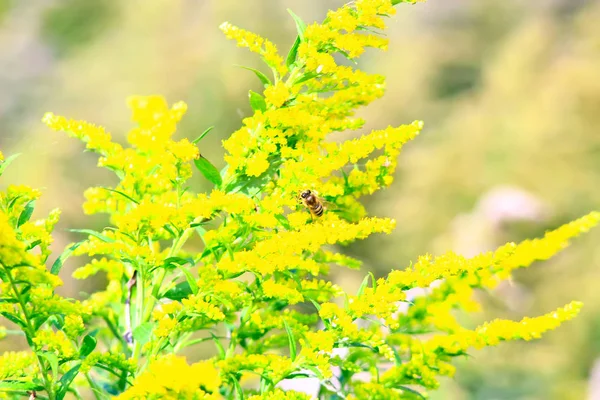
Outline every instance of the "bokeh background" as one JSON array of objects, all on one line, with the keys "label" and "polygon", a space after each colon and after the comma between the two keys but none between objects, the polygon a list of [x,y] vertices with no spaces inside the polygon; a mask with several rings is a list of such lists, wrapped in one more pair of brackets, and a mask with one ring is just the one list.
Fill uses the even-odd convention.
[{"label": "bokeh background", "polygon": [[[507,242],[531,238],[600,206],[600,0],[431,0],[415,6],[401,6],[389,24],[390,48],[387,53],[368,52],[359,66],[388,76],[387,96],[360,112],[373,128],[424,119],[425,133],[405,147],[393,187],[366,199],[370,213],[397,218],[399,227],[393,235],[375,237],[345,248],[381,277],[392,268],[402,268],[426,252],[437,254],[452,249],[469,256]],[[201,152],[219,167],[223,165],[221,143],[250,113],[247,91],[261,89],[254,75],[233,65],[261,66],[258,58],[228,42],[217,28],[225,20],[271,38],[285,52],[295,37],[295,26],[285,10],[290,7],[307,22],[322,19],[327,9],[343,4],[335,0],[219,0],[0,0],[0,147],[5,154],[24,153],[9,170],[0,184],[21,183],[45,189],[38,213],[60,206],[64,214],[56,235],[56,251],[74,239],[65,229],[93,225],[101,229],[106,219],[82,215],[83,189],[114,182],[109,172],[95,168],[97,158],[65,135],[49,131],[40,120],[46,110],[103,125],[121,142],[130,125],[125,99],[130,94],[162,94],[171,102],[185,100],[190,108],[177,135],[194,138],[211,124],[215,129],[202,142]],[[485,311],[463,317],[468,326],[497,317],[512,318],[545,313],[574,299],[586,302],[582,316],[536,342],[507,344],[475,353],[461,364],[455,380],[447,380],[433,399],[600,399],[600,234],[598,230],[582,238],[556,258],[517,273],[513,283],[480,295]],[[66,293],[75,296],[102,282],[74,283],[67,276],[79,261],[71,259],[65,271]],[[345,287],[358,287],[363,271],[337,277]],[[16,347],[16,341],[0,341],[0,352]],[[199,175],[193,184],[200,190],[207,188]]]}]

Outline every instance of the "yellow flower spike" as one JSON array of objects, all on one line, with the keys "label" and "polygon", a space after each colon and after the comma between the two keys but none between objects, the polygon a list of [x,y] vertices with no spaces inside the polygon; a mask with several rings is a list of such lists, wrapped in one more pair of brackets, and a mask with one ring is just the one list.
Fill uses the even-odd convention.
[{"label": "yellow flower spike", "polygon": [[278,71],[281,76],[285,75],[287,72],[287,68],[283,62],[283,58],[278,53],[276,46],[271,42],[254,33],[236,27],[227,22],[225,22],[218,27],[220,28],[228,39],[236,40],[238,47],[246,47],[252,52],[256,53],[262,56],[266,63],[272,68]]},{"label": "yellow flower spike", "polygon": [[111,135],[105,131],[104,127],[99,127],[84,121],[69,120],[61,116],[57,116],[50,112],[44,115],[42,120],[47,126],[56,131],[64,131],[87,143],[86,147],[91,150],[103,155],[110,155],[122,151],[122,147],[118,144],[111,141]]}]

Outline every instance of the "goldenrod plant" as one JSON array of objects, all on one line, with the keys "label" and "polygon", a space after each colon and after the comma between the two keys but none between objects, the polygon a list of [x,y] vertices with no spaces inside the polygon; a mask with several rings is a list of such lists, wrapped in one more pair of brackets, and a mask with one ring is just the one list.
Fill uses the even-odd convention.
[{"label": "goldenrod plant", "polygon": [[[367,47],[386,49],[384,17],[394,14],[398,0],[357,0],[327,14],[324,22],[307,25],[292,12],[299,35],[285,58],[269,40],[225,22],[221,27],[227,37],[261,56],[271,73],[250,69],[265,86],[263,93],[249,92],[254,115],[243,120],[243,126],[224,142],[226,167],[219,172],[201,152],[206,130],[195,140],[173,140],[177,125],[187,110],[182,101],[171,106],[160,96],[136,96],[127,100],[136,126],[127,134],[128,148],[114,142],[103,127],[47,113],[42,120],[50,127],[84,141],[87,150],[99,154],[98,165],[113,171],[119,182],[113,187],[92,187],[85,192],[84,212],[109,214],[111,224],[102,230],[73,229],[86,238],[70,245],[49,263],[53,229],[61,212],[53,210],[45,220],[31,220],[40,191],[23,186],[10,186],[0,196],[0,312],[11,325],[0,334],[24,334],[29,350],[4,353],[0,359],[0,389],[5,397],[59,400],[64,398],[181,399],[420,399],[439,386],[439,378],[454,375],[453,358],[466,356],[469,351],[508,340],[531,340],[577,315],[582,303],[573,302],[541,316],[517,321],[495,320],[470,330],[459,323],[455,311],[476,309],[475,290],[494,287],[514,270],[551,257],[600,221],[596,211],[546,234],[543,238],[505,245],[494,251],[468,259],[451,252],[437,257],[426,255],[407,268],[397,266],[383,279],[367,274],[357,293],[347,293],[327,278],[331,265],[360,269],[361,262],[336,251],[335,246],[394,230],[395,220],[367,216],[360,198],[390,185],[402,145],[419,135],[423,122],[382,129],[340,143],[328,140],[330,133],[362,128],[364,121],[354,116],[356,109],[384,95],[385,79],[339,63],[343,57],[354,63]],[[81,301],[58,296],[54,290],[63,283],[58,275],[69,256],[87,256],[91,261],[75,270],[72,277],[82,280],[100,272],[107,276],[106,288]],[[192,364],[181,354],[206,341],[214,346],[213,355]],[[187,185],[195,167],[214,186],[210,193],[194,193]],[[290,389],[289,381],[309,378],[318,385],[315,393]],[[413,288],[428,288],[422,296],[411,298],[406,293]],[[0,160],[0,175],[15,160],[14,156]],[[308,204],[300,193],[315,195],[320,207]]]}]

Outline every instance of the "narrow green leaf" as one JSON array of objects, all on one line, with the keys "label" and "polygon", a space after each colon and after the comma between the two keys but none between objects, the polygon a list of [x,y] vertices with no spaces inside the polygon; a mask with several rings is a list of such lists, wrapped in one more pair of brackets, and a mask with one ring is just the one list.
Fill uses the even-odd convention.
[{"label": "narrow green leaf", "polygon": [[265,111],[267,106],[264,97],[258,93],[255,92],[251,90],[249,92],[250,105],[254,111],[259,111],[263,112]]},{"label": "narrow green leaf", "polygon": [[196,144],[201,140],[213,129],[214,129],[214,126],[211,126],[206,129],[206,130],[201,133],[199,137],[192,141],[193,144]]},{"label": "narrow green leaf", "polygon": [[224,348],[219,339],[214,333],[210,332],[212,339],[216,346],[219,354],[220,359],[225,359],[226,353]]},{"label": "narrow green leaf", "polygon": [[299,46],[301,42],[301,40],[299,36],[297,36],[296,39],[289,52],[286,59],[286,66],[289,67],[293,64],[295,63],[297,56]]},{"label": "narrow green leaf", "polygon": [[320,311],[321,307],[319,303],[318,303],[314,300],[313,299],[309,299],[309,301],[311,301],[317,310],[318,311]]},{"label": "narrow green leaf", "polygon": [[360,297],[364,292],[364,291],[368,285],[369,279],[370,279],[370,275],[366,275],[363,280],[357,292],[357,297]]},{"label": "narrow green leaf", "polygon": [[24,322],[16,316],[7,312],[3,311],[4,312],[0,312],[0,315],[4,316],[6,318],[10,321],[22,327],[26,327],[26,326],[25,322]]},{"label": "narrow green leaf", "polygon": [[244,400],[244,392],[238,380],[234,377],[232,377],[232,382],[235,389],[236,395],[236,399],[240,400]]},{"label": "narrow green leaf", "polygon": [[212,183],[218,188],[222,183],[222,179],[218,171],[207,159],[201,156],[193,161],[197,169],[202,173],[204,177]]},{"label": "narrow green leaf", "polygon": [[65,373],[61,378],[58,383],[59,385],[59,389],[56,395],[56,400],[63,400],[68,390],[71,383],[77,375],[82,364],[78,364]]},{"label": "narrow green leaf", "polygon": [[150,341],[155,324],[152,322],[146,322],[136,327],[133,331],[133,337],[135,341],[139,344],[143,346]]},{"label": "narrow green leaf", "polygon": [[42,241],[39,239],[32,242],[28,245],[27,244],[26,250],[28,251],[34,248],[39,245]]},{"label": "narrow green leaf", "polygon": [[0,383],[0,391],[14,391],[33,390],[40,391],[44,389],[44,387],[38,383],[22,381],[6,380],[2,380]]},{"label": "narrow green leaf", "polygon": [[163,267],[168,268],[175,268],[188,264],[194,265],[195,264],[193,258],[187,258],[172,256],[174,257],[169,257],[165,259],[163,263]]},{"label": "narrow green leaf", "polygon": [[120,195],[127,199],[136,204],[139,204],[139,202],[128,195],[121,191],[109,188],[103,187],[101,187],[102,189],[119,194]]},{"label": "narrow green leaf", "polygon": [[290,355],[292,362],[295,361],[297,353],[297,348],[296,343],[293,332],[290,327],[286,320],[284,318],[283,323],[284,321],[284,326],[288,336]]},{"label": "narrow green leaf", "polygon": [[253,68],[240,65],[235,65],[235,66],[254,72],[254,73],[263,84],[265,87],[268,86],[272,85],[272,83],[268,77],[265,74],[258,70]]},{"label": "narrow green leaf", "polygon": [[59,361],[57,355],[51,352],[45,351],[41,351],[37,353],[37,354],[44,358],[48,360],[52,372],[52,376],[56,379],[58,375],[58,365]]},{"label": "narrow green leaf", "polygon": [[[315,78],[316,77],[320,75],[317,73],[311,72],[302,75],[293,83],[296,85],[298,85],[305,82]],[[343,174],[343,169],[342,172]]]},{"label": "narrow green leaf", "polygon": [[373,273],[371,272],[367,273],[371,276],[372,282],[373,292],[376,292],[377,288],[377,282]]},{"label": "narrow green leaf", "polygon": [[199,338],[185,342],[181,347],[184,348],[192,346],[196,344],[202,343],[209,340],[215,340],[211,337],[205,337],[203,338]]},{"label": "narrow green leaf", "polygon": [[84,358],[88,356],[95,348],[97,344],[97,341],[95,337],[88,334],[83,338],[80,350],[80,357]]},{"label": "narrow green leaf", "polygon": [[36,200],[30,200],[25,206],[18,219],[17,227],[18,225],[18,227],[29,221],[33,213],[35,206],[35,204]]},{"label": "narrow green leaf", "polygon": [[189,284],[186,280],[185,282],[181,282],[176,285],[172,288],[161,296],[175,301],[180,301],[185,298],[189,296],[193,293]]},{"label": "narrow green leaf", "polygon": [[24,195],[18,195],[14,197],[9,201],[9,202],[7,206],[7,210],[10,212],[14,206],[14,205],[18,199],[22,197]]},{"label": "narrow green leaf", "polygon": [[179,266],[178,267],[184,274],[191,290],[193,294],[197,294],[199,289],[199,288],[194,278],[189,270],[184,266],[177,265]]},{"label": "narrow green leaf", "polygon": [[428,398],[423,395],[423,394],[416,390],[408,387],[400,385],[395,387],[397,389],[399,389],[405,392],[410,393],[415,396],[421,399],[425,400]]},{"label": "narrow green leaf", "polygon": [[280,223],[283,227],[289,230],[290,230],[290,225],[288,219],[282,214],[279,214],[275,215],[275,217]]},{"label": "narrow green leaf", "polygon": [[298,34],[298,38],[299,37],[301,41],[304,41],[304,33],[307,27],[305,22],[290,9],[287,9],[288,13],[291,15],[295,22]]},{"label": "narrow green leaf", "polygon": [[78,242],[70,245],[66,248],[60,256],[56,259],[51,268],[50,272],[55,275],[59,275],[58,274],[62,268],[63,265],[67,258],[72,254],[74,250],[78,248],[83,242]]},{"label": "narrow green leaf", "polygon": [[17,153],[10,156],[0,162],[0,176],[2,175],[5,170],[15,159],[21,155],[21,153]]},{"label": "narrow green leaf", "polygon": [[70,229],[69,232],[84,233],[93,236],[107,243],[114,243],[115,239],[110,238],[102,234],[92,230],[86,229]]}]

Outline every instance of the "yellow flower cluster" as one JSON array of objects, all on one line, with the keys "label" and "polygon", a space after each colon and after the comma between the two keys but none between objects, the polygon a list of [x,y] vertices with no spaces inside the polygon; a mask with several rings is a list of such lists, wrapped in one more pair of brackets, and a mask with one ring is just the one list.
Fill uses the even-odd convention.
[{"label": "yellow flower cluster", "polygon": [[221,383],[218,372],[212,362],[208,361],[199,362],[191,365],[187,363],[185,358],[171,355],[160,358],[152,362],[146,371],[137,377],[133,385],[127,390],[115,398],[120,400],[135,399],[178,399],[183,400],[192,399],[201,400],[220,399],[218,392]]},{"label": "yellow flower cluster", "polygon": [[265,395],[253,395],[247,398],[250,400],[310,400],[311,398],[309,395],[291,390],[284,391],[280,389],[276,389]]},{"label": "yellow flower cluster", "polygon": [[444,282],[432,289],[429,295],[417,298],[406,314],[398,316],[396,323],[416,331],[436,329],[447,332],[453,332],[460,328],[453,311],[459,307],[467,311],[478,310],[478,305],[472,298],[474,288],[493,288],[503,279],[507,279],[515,268],[529,267],[534,261],[547,259],[566,247],[571,239],[578,236],[600,222],[600,213],[593,212],[585,216],[547,233],[543,238],[525,241],[517,245],[510,243],[495,251],[468,259],[449,253],[434,259],[428,256],[419,260],[414,266],[405,270],[391,272],[387,279],[378,281],[380,286],[387,285],[397,286],[401,288],[426,287],[434,281],[443,278]]},{"label": "yellow flower cluster", "polygon": [[90,371],[92,367],[97,366],[111,367],[128,373],[132,373],[137,369],[136,360],[130,359],[126,359],[126,356],[122,353],[112,353],[110,352],[102,353],[95,351],[88,355],[81,365],[80,372],[86,373]]},{"label": "yellow flower cluster", "polygon": [[426,343],[426,346],[434,351],[441,352],[448,354],[457,354],[466,352],[470,347],[479,348],[496,345],[501,341],[521,339],[526,340],[539,339],[541,335],[547,331],[555,329],[563,322],[567,321],[577,316],[583,304],[575,301],[565,306],[543,316],[532,318],[527,317],[518,322],[503,320],[497,320],[489,322],[473,330],[463,330],[453,334],[444,336],[440,335],[433,338]]},{"label": "yellow flower cluster", "polygon": [[39,330],[33,340],[39,349],[45,349],[56,354],[61,359],[72,359],[76,354],[76,350],[73,344],[63,331],[53,331],[49,329],[46,330]]},{"label": "yellow flower cluster", "polygon": [[16,379],[29,381],[38,372],[39,368],[34,354],[30,352],[14,352],[11,351],[5,352],[0,356],[0,380],[9,380]]},{"label": "yellow flower cluster", "polygon": [[236,41],[239,47],[245,47],[261,56],[265,62],[269,66],[280,75],[285,75],[287,71],[287,67],[283,64],[283,58],[278,53],[276,46],[271,42],[254,33],[236,27],[225,21],[219,28],[225,33],[226,37]]},{"label": "yellow flower cluster", "polygon": [[[71,374],[82,373],[94,391],[97,377],[126,399],[212,399],[223,398],[308,399],[307,395],[277,388],[281,380],[304,376],[318,378],[322,392],[335,391],[345,398],[389,399],[416,396],[412,388],[436,389],[439,377],[455,373],[450,360],[473,347],[493,345],[503,340],[535,338],[576,315],[581,305],[576,302],[545,316],[515,322],[497,320],[468,331],[453,316],[454,309],[474,310],[473,291],[494,286],[516,269],[554,255],[573,238],[600,222],[600,213],[593,213],[547,234],[544,238],[508,245],[470,259],[451,252],[437,257],[425,255],[407,269],[394,271],[384,278],[367,277],[355,295],[347,294],[326,278],[332,264],[358,269],[361,262],[326,248],[394,230],[395,220],[368,216],[359,199],[391,184],[401,148],[424,128],[421,121],[374,131],[341,143],[330,140],[330,133],[360,129],[366,121],[355,117],[356,110],[384,95],[385,78],[336,63],[336,55],[355,60],[369,47],[386,50],[388,41],[372,31],[385,29],[384,17],[393,14],[400,0],[357,0],[329,13],[323,22],[306,25],[294,14],[299,35],[284,61],[271,41],[227,23],[220,26],[226,36],[263,57],[273,76],[253,70],[265,87],[262,93],[249,92],[254,114],[224,142],[226,167],[220,172],[201,154],[196,141],[174,139],[175,132],[188,107],[180,101],[171,106],[160,96],[137,96],[127,99],[135,125],[127,134],[128,147],[115,143],[103,127],[47,113],[42,120],[52,129],[64,131],[86,143],[86,148],[100,154],[98,165],[114,172],[119,182],[111,187],[93,187],[86,191],[85,213],[109,213],[111,225],[97,231],[80,230],[87,238],[69,246],[48,271],[46,264],[59,211],[52,211],[45,220],[30,220],[40,192],[24,186],[10,186],[0,197],[0,289],[11,300],[0,303],[0,312],[24,330],[36,355],[9,353],[0,358],[0,377],[26,381],[31,375],[43,384],[49,398],[60,398],[64,380],[81,385]],[[62,283],[56,275],[69,255],[87,255],[93,258],[72,274],[82,280],[100,272],[107,276],[107,290],[93,293],[83,303],[58,297],[53,290]],[[192,345],[212,340],[217,352],[215,357],[192,365],[174,354]],[[185,182],[192,176],[192,165],[214,186],[207,194],[194,194]],[[298,195],[304,189],[314,193],[324,212],[309,211]],[[407,302],[407,290],[427,287],[426,295]],[[82,363],[69,372],[55,360]],[[335,389],[342,370],[344,387]]]}]

